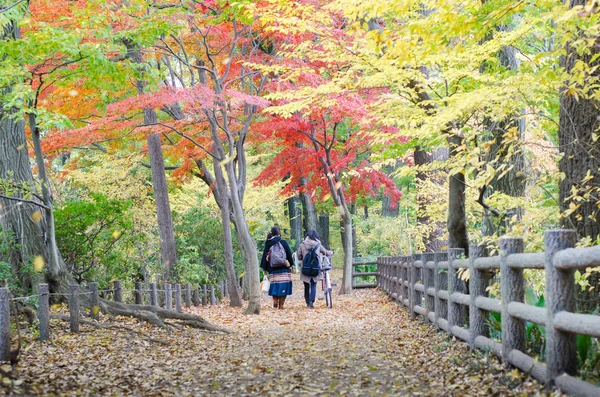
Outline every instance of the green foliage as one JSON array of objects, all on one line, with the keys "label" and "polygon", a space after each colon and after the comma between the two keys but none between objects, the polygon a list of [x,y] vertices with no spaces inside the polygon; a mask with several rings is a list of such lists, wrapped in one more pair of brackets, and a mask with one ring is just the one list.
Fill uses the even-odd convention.
[{"label": "green foliage", "polygon": [[137,279],[140,273],[140,268],[132,256],[135,240],[135,235],[131,233],[132,220],[130,212],[131,202],[107,199],[103,194],[91,193],[88,200],[79,200],[67,201],[55,210],[55,215],[57,243],[65,262],[78,281],[96,281],[105,287],[112,278],[117,278],[125,281]]},{"label": "green foliage", "polygon": [[[223,245],[223,234],[220,219],[210,214],[208,210],[198,204],[183,214],[175,212],[173,216],[178,262],[176,270],[181,282],[209,284],[225,279],[226,275],[224,264]],[[243,263],[237,242],[234,236],[234,260],[237,275],[243,273]]]}]

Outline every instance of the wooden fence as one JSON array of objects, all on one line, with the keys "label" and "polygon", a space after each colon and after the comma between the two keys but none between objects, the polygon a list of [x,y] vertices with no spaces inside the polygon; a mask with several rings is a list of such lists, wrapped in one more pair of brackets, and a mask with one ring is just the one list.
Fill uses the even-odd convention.
[{"label": "wooden fence", "polygon": [[[575,248],[576,236],[573,230],[554,230],[545,232],[545,253],[523,253],[523,240],[519,238],[500,238],[500,255],[489,257],[479,257],[480,249],[475,245],[469,246],[470,258],[464,258],[463,249],[450,249],[444,253],[428,253],[409,256],[385,257],[378,258],[378,285],[394,299],[407,307],[412,317],[422,316],[424,320],[466,342],[473,348],[488,349],[494,352],[505,361],[527,373],[549,386],[556,386],[566,393],[579,396],[600,396],[600,388],[574,377],[577,372],[577,356],[576,335],[581,334],[600,338],[600,316],[576,313],[574,270],[600,266],[600,246],[588,248]],[[525,303],[525,286],[524,269],[541,269],[545,271],[546,283],[545,291],[546,307],[540,308]],[[539,362],[525,353],[525,321],[543,325],[546,333],[546,364]],[[502,327],[501,343],[490,339],[486,322],[489,312],[501,313]],[[494,270],[500,270],[501,299],[490,298],[486,290]],[[464,283],[458,276],[459,269],[469,269],[469,294]]]},{"label": "wooden fence", "polygon": [[[161,306],[168,310],[183,311],[182,305],[189,309],[192,305],[216,305],[218,302],[216,290],[220,291],[220,297],[228,297],[227,283],[223,281],[216,285],[204,285],[192,288],[191,284],[185,284],[182,289],[182,284],[164,284],[164,289],[159,289],[157,283],[149,283],[145,290],[142,282],[136,282],[133,290],[123,289],[121,280],[114,280],[112,289],[98,290],[98,282],[90,282],[86,289],[82,289],[78,284],[69,285],[69,294],[49,293],[48,284],[38,284],[38,294],[24,297],[11,297],[9,289],[5,287],[0,289],[0,362],[8,359],[10,350],[11,328],[11,302],[38,300],[39,340],[48,340],[50,336],[50,296],[67,298],[68,304],[70,328],[71,332],[78,332],[81,318],[80,302],[80,295],[91,295],[91,303],[92,309],[89,315],[93,318],[98,318],[98,312],[93,308],[98,306],[101,294],[106,298],[111,295],[115,302],[124,302],[124,293],[130,293],[129,303],[140,304],[146,303],[153,306]],[[176,299],[173,308],[173,295]]]}]

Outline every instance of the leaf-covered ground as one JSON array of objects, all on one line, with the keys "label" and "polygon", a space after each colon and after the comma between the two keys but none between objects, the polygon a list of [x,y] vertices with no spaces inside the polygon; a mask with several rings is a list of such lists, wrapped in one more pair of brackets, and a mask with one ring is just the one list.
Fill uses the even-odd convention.
[{"label": "leaf-covered ground", "polygon": [[295,395],[347,396],[382,395],[479,395],[484,396],[545,395],[543,387],[534,380],[516,371],[506,371],[496,359],[477,352],[472,354],[465,344],[454,342],[444,334],[408,317],[407,313],[379,291],[365,290],[344,296],[334,296],[334,310],[325,309],[323,300],[318,300],[315,310],[305,309],[302,297],[301,283],[296,283],[294,295],[283,310],[272,309],[266,296],[261,316],[244,316],[241,311],[224,305],[194,308],[194,312],[234,332],[230,335],[202,333],[195,330],[166,332],[126,319],[112,320],[171,343],[166,346],[133,336],[129,332],[82,327],[83,332],[75,335],[68,333],[68,323],[53,322],[54,338],[49,343],[26,342],[18,369],[19,387],[4,379],[3,386],[7,392],[12,387],[21,394],[58,395],[126,395],[149,396],[174,395],[251,395],[272,396]]}]

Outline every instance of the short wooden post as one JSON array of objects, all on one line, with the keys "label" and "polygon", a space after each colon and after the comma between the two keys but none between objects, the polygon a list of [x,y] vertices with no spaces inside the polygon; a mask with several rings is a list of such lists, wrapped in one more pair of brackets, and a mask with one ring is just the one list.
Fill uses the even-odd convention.
[{"label": "short wooden post", "polygon": [[[376,283],[379,288],[381,285],[381,277],[382,261],[382,257],[377,257],[377,266]],[[353,276],[352,280],[352,284],[353,288],[353,290],[356,284],[356,280]],[[353,263],[353,273],[354,273],[356,268]]]},{"label": "short wooden post", "polygon": [[150,283],[150,305],[153,306],[159,306],[158,295],[158,289],[156,283]]},{"label": "short wooden post", "polygon": [[458,248],[449,248],[448,251],[448,324],[448,332],[452,335],[452,326],[463,326],[465,320],[466,310],[459,304],[452,301],[451,297],[454,292],[466,293],[466,283],[458,278],[457,270],[452,266],[452,262],[460,257],[464,254],[464,249]]},{"label": "short wooden post", "polygon": [[10,347],[10,337],[11,333],[10,330],[11,326],[10,315],[10,298],[9,289],[3,286],[0,290],[0,360],[6,361],[9,359]]},{"label": "short wooden post", "polygon": [[143,294],[142,289],[143,291],[143,286],[142,282],[136,282],[135,285],[135,304],[142,305],[143,303]]},{"label": "short wooden post", "polygon": [[416,269],[414,265],[415,259],[418,255],[413,255],[408,258],[409,264],[408,272],[409,284],[408,290],[409,298],[409,314],[411,318],[415,318],[416,314],[414,308],[416,304],[417,296],[417,292],[414,287],[416,283],[417,279],[417,274]]},{"label": "short wooden post", "polygon": [[69,284],[69,294],[68,303],[70,319],[70,331],[75,333],[79,332],[80,309],[79,302],[79,284]]},{"label": "short wooden post", "polygon": [[193,290],[192,295],[192,302],[194,306],[199,306],[201,303],[199,289],[199,287],[195,287]]},{"label": "short wooden post", "polygon": [[227,297],[229,296],[228,283],[228,279],[224,280],[223,291],[223,297]]},{"label": "short wooden post", "polygon": [[210,292],[210,305],[215,305],[217,304],[216,300],[215,291],[215,286],[213,285],[211,285]]},{"label": "short wooden post", "polygon": [[98,282],[90,282],[89,284],[91,313],[92,318],[97,319],[99,318],[100,301],[99,298],[99,286]]},{"label": "short wooden post", "polygon": [[165,283],[165,306],[166,310],[172,310],[172,287],[170,283]]},{"label": "short wooden post", "polygon": [[423,269],[422,269],[424,289],[425,290],[424,297],[424,307],[426,311],[425,316],[425,322],[431,322],[429,319],[429,312],[434,311],[434,307],[435,303],[433,296],[429,295],[428,289],[434,286],[433,279],[433,271],[427,267],[427,262],[433,261],[434,257],[434,253],[432,252],[422,254],[423,265]]},{"label": "short wooden post", "polygon": [[176,284],[175,287],[175,307],[177,312],[182,312],[181,299],[181,286],[180,284]]},{"label": "short wooden post", "polygon": [[[39,303],[38,308],[39,330],[39,340],[48,340],[50,336],[50,331],[49,320],[50,316],[49,297],[49,288],[48,284],[38,284]],[[97,293],[97,282],[96,284],[96,295]]]},{"label": "short wooden post", "polygon": [[485,323],[487,316],[487,311],[482,310],[477,307],[475,302],[478,296],[487,296],[488,274],[486,270],[477,270],[474,265],[475,259],[481,256],[482,249],[476,244],[471,244],[469,248],[470,294],[471,298],[469,310],[470,345],[472,349],[475,349],[475,339],[479,336],[488,336],[489,333]]},{"label": "short wooden post", "polygon": [[184,292],[185,300],[185,306],[186,308],[190,308],[191,306],[191,287],[190,283],[186,283],[185,286]]},{"label": "short wooden post", "polygon": [[508,311],[508,305],[512,302],[516,302],[523,303],[525,291],[524,287],[525,281],[522,269],[511,269],[507,264],[507,259],[509,255],[523,252],[524,245],[522,238],[500,238],[500,253],[501,263],[500,267],[501,281],[501,305],[502,311],[501,315],[502,323],[502,357],[505,365],[510,365],[508,358],[511,351],[515,349],[523,352],[525,349],[525,326],[524,321],[510,315]]},{"label": "short wooden post", "polygon": [[114,283],[114,301],[117,302],[122,302],[122,282],[119,280],[115,280]]},{"label": "short wooden post", "polygon": [[572,230],[551,230],[545,232],[545,267],[547,322],[546,331],[546,362],[547,366],[546,381],[547,385],[552,386],[555,378],[564,373],[575,375],[577,371],[577,357],[576,334],[558,331],[553,325],[554,315],[562,311],[576,312],[574,270],[561,270],[555,267],[553,263],[554,255],[561,250],[574,247],[576,242],[576,232]]},{"label": "short wooden post", "polygon": [[218,301],[222,300],[224,296],[224,281],[220,281],[218,287],[219,293],[219,297]]},{"label": "short wooden post", "polygon": [[206,306],[207,304],[208,298],[207,293],[207,288],[206,284],[203,284],[202,287],[202,306]]}]

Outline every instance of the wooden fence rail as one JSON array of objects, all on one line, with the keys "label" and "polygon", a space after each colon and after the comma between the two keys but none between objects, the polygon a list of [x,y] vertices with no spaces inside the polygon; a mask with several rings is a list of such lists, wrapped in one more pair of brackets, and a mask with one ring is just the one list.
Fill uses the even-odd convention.
[{"label": "wooden fence rail", "polygon": [[[424,320],[477,348],[494,351],[505,362],[524,371],[550,387],[556,386],[566,393],[579,396],[600,396],[600,388],[574,377],[577,372],[577,358],[576,335],[581,334],[600,338],[600,316],[576,313],[574,270],[600,266],[600,246],[575,249],[576,237],[574,230],[552,230],[545,232],[545,253],[523,253],[523,240],[519,238],[500,238],[500,255],[489,257],[480,257],[480,249],[475,245],[469,246],[470,258],[464,258],[463,249],[450,249],[445,253],[429,253],[410,256],[380,257],[377,261],[377,284],[395,300],[407,307],[411,316],[422,316]],[[525,304],[525,286],[524,269],[543,269],[546,276],[545,309]],[[525,353],[525,321],[543,325],[546,333],[546,363],[539,362]],[[501,313],[502,342],[491,340],[485,323],[489,312]],[[490,298],[486,290],[491,278],[491,271],[500,270],[501,299]],[[469,294],[458,274],[459,269],[469,269]],[[361,276],[367,274],[357,273],[352,276]]]},{"label": "wooden fence rail", "polygon": [[[68,303],[70,328],[71,332],[79,332],[81,314],[80,299],[81,295],[90,295],[91,304],[90,317],[98,320],[98,310],[100,293],[110,296],[117,302],[124,302],[124,296],[131,296],[131,302],[138,304],[144,304],[144,296],[148,305],[159,306],[159,292],[164,293],[165,308],[172,309],[173,293],[175,294],[175,310],[182,311],[182,288],[181,284],[175,284],[174,288],[169,284],[164,284],[164,290],[159,289],[157,283],[149,283],[145,290],[142,282],[135,282],[135,289],[129,290],[123,289],[121,281],[115,280],[113,284],[113,289],[99,291],[97,282],[90,282],[86,289],[82,289],[78,284],[69,285],[69,294],[50,293],[48,284],[38,284],[38,294],[27,297],[11,297],[9,289],[5,287],[0,289],[0,361],[7,361],[10,350],[11,326],[11,300],[33,300],[37,298],[38,302],[39,341],[51,339],[50,324],[50,296],[61,296],[67,299]],[[218,299],[215,293],[215,286],[202,285],[194,287],[188,283],[183,286],[185,307],[206,305],[210,298],[210,305],[217,305]],[[228,295],[226,283],[219,283],[220,299]]]}]

